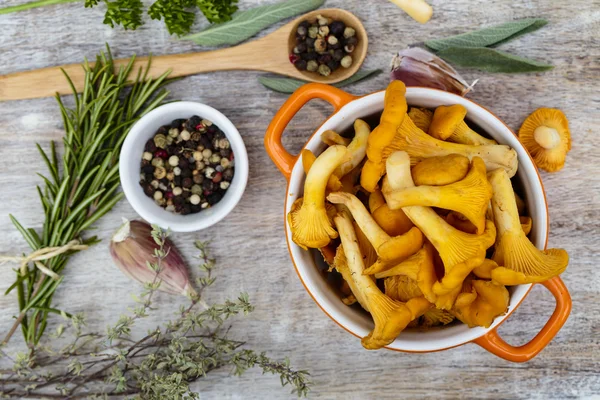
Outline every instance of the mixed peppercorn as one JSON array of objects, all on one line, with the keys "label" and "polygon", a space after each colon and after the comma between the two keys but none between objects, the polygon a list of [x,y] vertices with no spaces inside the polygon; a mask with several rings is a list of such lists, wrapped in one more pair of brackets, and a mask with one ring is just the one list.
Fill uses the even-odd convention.
[{"label": "mixed peppercorn", "polygon": [[229,141],[223,132],[212,122],[193,115],[190,119],[175,119],[171,124],[160,127],[152,139],[147,141],[141,164],[141,178],[140,183],[146,195],[154,199],[157,204],[169,211],[184,215],[197,213],[219,202],[229,187],[234,176],[234,156]]},{"label": "mixed peppercorn", "polygon": [[354,51],[358,42],[355,29],[346,25],[341,21],[334,20],[318,15],[316,22],[302,21],[299,25],[296,32],[296,45],[290,55],[290,60],[298,70],[313,72],[317,72],[323,76],[327,76],[340,67],[347,68],[351,67],[354,61],[351,55]]}]

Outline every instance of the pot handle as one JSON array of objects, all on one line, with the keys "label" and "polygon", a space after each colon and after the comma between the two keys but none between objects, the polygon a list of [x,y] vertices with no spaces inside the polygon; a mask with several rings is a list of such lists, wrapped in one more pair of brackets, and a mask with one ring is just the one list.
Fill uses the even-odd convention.
[{"label": "pot handle", "polygon": [[267,153],[277,167],[287,180],[289,180],[293,167],[299,155],[291,155],[283,146],[281,140],[283,132],[289,123],[301,108],[312,99],[321,99],[330,103],[336,112],[346,104],[355,99],[356,97],[344,91],[329,85],[317,83],[311,83],[302,86],[291,95],[276,114],[270,124],[265,134],[264,143]]},{"label": "pot handle", "polygon": [[572,305],[571,298],[567,289],[560,277],[555,277],[542,283],[552,294],[556,301],[556,307],[551,317],[539,333],[529,342],[524,345],[517,347],[512,346],[505,342],[499,335],[496,328],[492,330],[485,335],[475,340],[475,343],[497,356],[512,362],[526,362],[533,358],[543,350],[554,337],[562,327],[566,321],[570,313]]}]

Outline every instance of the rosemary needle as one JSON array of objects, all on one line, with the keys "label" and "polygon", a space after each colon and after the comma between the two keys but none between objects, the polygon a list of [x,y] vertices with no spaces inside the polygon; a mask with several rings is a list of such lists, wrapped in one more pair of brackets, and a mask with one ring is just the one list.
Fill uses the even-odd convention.
[{"label": "rosemary needle", "polygon": [[[141,68],[134,83],[126,81],[133,67],[134,56],[125,67],[115,70],[109,46],[106,51],[97,55],[96,62],[92,65],[85,60],[83,66],[85,73],[84,91],[78,95],[68,74],[64,74],[73,89],[75,107],[67,108],[57,94],[56,98],[62,115],[65,131],[63,156],[59,161],[54,141],[50,143],[50,151],[46,152],[37,144],[38,149],[48,169],[48,176],[42,176],[43,185],[37,189],[45,216],[41,234],[30,228],[24,228],[11,214],[10,219],[25,239],[33,251],[49,247],[61,247],[75,239],[80,239],[82,243],[90,245],[98,242],[96,236],[82,238],[84,231],[110,210],[124,196],[118,191],[119,183],[118,165],[120,148],[131,126],[142,116],[160,104],[170,92],[162,88],[168,81],[169,70],[156,79],[148,78],[147,74],[151,61],[145,69]],[[62,313],[52,307],[52,297],[63,279],[53,280],[34,266],[29,266],[24,276],[17,270],[16,280],[7,292],[17,289],[20,313],[11,329],[3,340],[6,344],[20,324],[27,345],[33,346],[38,343],[45,330],[49,312]],[[45,267],[60,275],[73,251],[45,260]]]}]

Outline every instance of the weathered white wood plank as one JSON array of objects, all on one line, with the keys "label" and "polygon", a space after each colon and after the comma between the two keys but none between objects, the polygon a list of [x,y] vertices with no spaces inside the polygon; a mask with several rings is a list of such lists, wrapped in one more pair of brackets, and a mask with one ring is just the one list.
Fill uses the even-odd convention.
[{"label": "weathered white wood plank", "polygon": [[[212,239],[212,249],[219,260],[218,281],[208,300],[219,300],[246,290],[257,310],[239,324],[234,336],[248,341],[250,346],[281,358],[288,355],[295,366],[312,371],[315,387],[311,397],[324,399],[417,398],[496,398],[557,399],[589,397],[600,393],[600,278],[597,265],[600,254],[600,151],[596,141],[600,127],[600,0],[537,1],[429,0],[436,12],[430,24],[419,26],[386,0],[329,0],[327,6],[352,9],[364,22],[372,41],[365,67],[386,69],[393,53],[412,43],[462,32],[471,27],[525,17],[543,17],[551,21],[547,28],[503,46],[508,51],[553,63],[557,68],[545,74],[494,75],[465,70],[465,78],[481,80],[470,97],[495,112],[514,129],[537,107],[555,107],[564,110],[570,121],[574,145],[564,170],[554,175],[543,174],[551,212],[551,246],[562,246],[571,253],[571,265],[563,277],[573,296],[573,312],[568,322],[548,348],[532,361],[522,365],[505,362],[472,344],[441,353],[416,355],[390,352],[366,352],[358,340],[345,332],[323,314],[306,293],[294,272],[283,236],[283,208],[285,182],[265,154],[261,141],[269,120],[287,97],[264,89],[256,80],[257,73],[244,72],[216,73],[186,78],[171,85],[172,98],[205,102],[224,112],[237,125],[245,140],[251,163],[249,188],[237,209],[225,220],[205,233],[173,235],[186,257],[194,256],[193,239]],[[102,9],[87,10],[76,3],[0,17],[0,74],[81,61],[83,56],[92,57],[108,41],[116,57],[194,51],[196,46],[168,37],[160,22],[150,21],[136,32],[114,31],[102,24]],[[9,222],[7,214],[12,212],[26,226],[41,227],[42,217],[35,192],[36,172],[44,169],[33,143],[37,141],[44,145],[63,136],[60,115],[53,99],[0,103],[0,227],[0,251],[13,254],[28,251],[25,243]],[[132,209],[124,200],[98,224],[97,234],[105,241],[71,260],[64,281],[56,296],[56,305],[71,312],[86,312],[91,329],[102,329],[132,303],[127,294],[139,288],[122,275],[111,262],[106,242],[122,217],[136,218]],[[241,378],[230,377],[227,370],[209,376],[199,387],[205,399],[242,399],[289,398],[288,391],[279,389],[279,380],[253,372]],[[500,331],[510,343],[520,344],[532,337],[547,319],[554,305],[550,295],[538,286]],[[286,133],[285,142],[295,152],[331,110],[318,101],[308,105]],[[0,297],[0,331],[5,332],[16,312],[16,297]],[[363,94],[386,87],[387,75],[351,87],[352,93]],[[154,321],[168,319],[180,300],[170,296],[159,295],[162,308]],[[4,290],[14,280],[9,265],[0,267],[0,289]],[[257,5],[261,0],[240,0],[242,8]],[[15,351],[22,345],[17,334],[8,351]],[[26,0],[4,0],[1,5],[17,4]]]}]

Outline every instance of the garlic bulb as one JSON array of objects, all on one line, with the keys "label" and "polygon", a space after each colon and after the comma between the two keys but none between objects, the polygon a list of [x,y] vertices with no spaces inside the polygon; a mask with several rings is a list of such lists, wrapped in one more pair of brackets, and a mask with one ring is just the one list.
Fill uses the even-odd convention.
[{"label": "garlic bulb", "polygon": [[415,86],[428,87],[443,90],[463,96],[470,91],[477,81],[470,85],[461,77],[455,69],[440,58],[433,54],[421,48],[415,47],[406,49],[401,51],[393,58],[391,68],[391,80],[400,80],[404,82],[406,86]]},{"label": "garlic bulb", "polygon": [[[156,264],[158,260],[154,254],[159,247],[151,235],[152,227],[145,222],[124,220],[123,224],[112,237],[110,245],[110,252],[114,261],[122,272],[130,278],[144,284],[155,282],[156,272],[149,268],[149,264]],[[174,294],[182,294],[188,296],[194,295],[195,291],[190,283],[187,268],[183,259],[180,254],[169,239],[165,239],[163,249],[166,255],[160,262],[160,270],[157,277],[161,282],[158,290]]]}]

